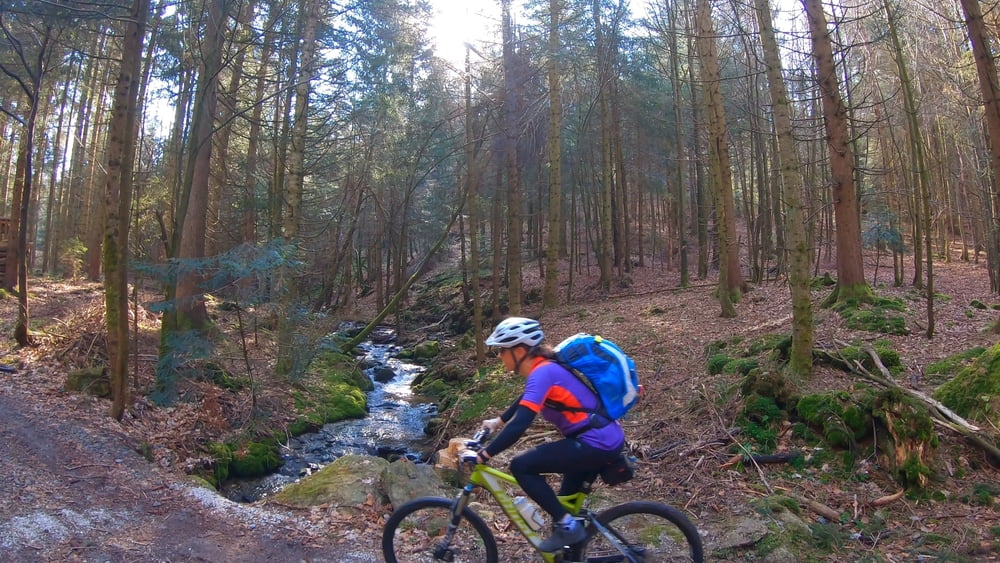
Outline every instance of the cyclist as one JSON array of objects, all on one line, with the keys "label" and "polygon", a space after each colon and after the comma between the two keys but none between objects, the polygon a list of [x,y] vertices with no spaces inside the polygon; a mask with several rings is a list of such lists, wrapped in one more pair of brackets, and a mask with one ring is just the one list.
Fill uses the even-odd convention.
[{"label": "cyclist", "polygon": [[484,421],[482,426],[493,432],[503,428],[493,441],[479,452],[478,462],[484,463],[515,443],[522,435],[538,414],[556,426],[564,437],[557,441],[546,443],[513,458],[509,468],[525,493],[553,518],[553,534],[539,545],[540,551],[551,552],[584,540],[587,536],[584,527],[567,512],[542,474],[549,473],[563,474],[559,495],[578,493],[584,482],[592,482],[601,468],[617,459],[624,445],[624,431],[617,422],[593,413],[600,405],[599,399],[589,387],[568,370],[554,361],[556,352],[543,343],[544,333],[538,320],[511,316],[499,323],[485,342],[496,351],[506,369],[526,377],[524,392],[500,417]]}]

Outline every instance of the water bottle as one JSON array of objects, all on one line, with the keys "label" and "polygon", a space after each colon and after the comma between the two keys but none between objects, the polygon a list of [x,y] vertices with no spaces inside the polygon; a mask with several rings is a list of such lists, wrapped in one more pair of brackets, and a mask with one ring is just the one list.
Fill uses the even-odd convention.
[{"label": "water bottle", "polygon": [[514,504],[518,511],[532,529],[537,531],[543,527],[544,523],[543,516],[538,508],[529,500],[523,496],[519,496],[514,499]]}]

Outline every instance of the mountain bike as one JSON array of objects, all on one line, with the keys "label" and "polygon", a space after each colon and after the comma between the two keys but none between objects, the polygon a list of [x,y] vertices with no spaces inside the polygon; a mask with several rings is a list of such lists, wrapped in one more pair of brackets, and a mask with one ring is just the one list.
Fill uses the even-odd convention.
[{"label": "mountain bike", "polygon": [[[498,545],[489,523],[469,506],[475,490],[482,489],[496,501],[502,513],[536,551],[543,538],[518,510],[508,488],[519,488],[513,476],[498,469],[472,461],[473,466],[466,484],[454,499],[435,497],[417,498],[398,507],[384,524],[381,549],[387,563],[402,563],[432,561],[495,563],[499,561]],[[696,527],[681,511],[662,503],[646,501],[626,502],[596,513],[586,508],[593,484],[588,482],[581,492],[558,497],[570,514],[579,519],[587,531],[586,540],[553,553],[539,552],[541,559],[548,563],[588,562],[593,563],[682,561],[703,562],[703,546]],[[465,444],[471,452],[476,452],[487,443],[488,432],[481,431]],[[465,461],[459,459],[460,470]]]}]

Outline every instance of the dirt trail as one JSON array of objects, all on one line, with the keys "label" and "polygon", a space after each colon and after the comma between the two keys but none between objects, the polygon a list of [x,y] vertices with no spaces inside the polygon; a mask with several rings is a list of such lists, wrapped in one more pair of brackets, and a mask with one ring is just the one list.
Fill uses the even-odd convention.
[{"label": "dirt trail", "polygon": [[150,463],[129,447],[125,435],[99,434],[60,413],[54,413],[20,391],[0,373],[0,487],[0,561],[270,561],[357,562],[378,560],[370,544],[355,552],[316,544],[317,534],[302,535],[309,528],[302,515],[281,512],[269,507],[239,505],[183,481],[181,477]]}]

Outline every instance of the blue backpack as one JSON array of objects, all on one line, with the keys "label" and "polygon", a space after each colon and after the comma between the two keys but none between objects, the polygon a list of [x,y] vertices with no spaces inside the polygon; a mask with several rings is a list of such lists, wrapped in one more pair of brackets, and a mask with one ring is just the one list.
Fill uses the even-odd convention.
[{"label": "blue backpack", "polygon": [[633,360],[612,342],[599,336],[583,333],[579,333],[564,340],[555,347],[557,362],[567,368],[591,388],[599,398],[603,408],[597,412],[611,420],[620,419],[637,402],[641,389]]}]

